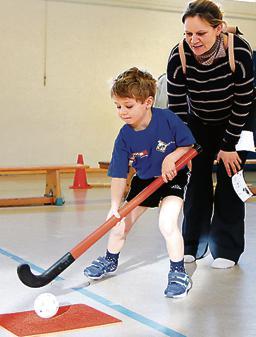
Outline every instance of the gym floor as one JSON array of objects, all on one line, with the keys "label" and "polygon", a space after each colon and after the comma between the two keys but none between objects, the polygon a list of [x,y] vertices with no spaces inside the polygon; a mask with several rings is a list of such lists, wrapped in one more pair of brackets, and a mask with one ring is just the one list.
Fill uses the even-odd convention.
[{"label": "gym floor", "polygon": [[[105,253],[107,235],[103,237],[61,274],[61,278],[42,288],[29,288],[21,283],[16,272],[17,266],[22,263],[30,263],[33,273],[41,273],[49,267],[104,222],[110,202],[110,188],[95,188],[84,190],[73,190],[68,188],[72,183],[72,175],[62,175],[62,187],[66,202],[63,206],[41,206],[1,208],[0,264],[0,291],[1,297],[0,314],[13,313],[32,310],[35,298],[42,293],[49,292],[55,295],[61,305],[84,304],[119,319],[122,323],[58,332],[57,336],[74,337],[82,336],[91,337],[158,337],[162,336],[183,337],[256,337],[256,296],[255,287],[256,271],[255,248],[256,235],[255,218],[255,203],[253,199],[247,203],[246,222],[246,249],[240,260],[240,264],[229,270],[217,270],[210,267],[212,260],[211,255],[187,266],[187,271],[192,276],[193,286],[187,297],[175,300],[164,297],[163,292],[166,286],[169,263],[163,239],[158,229],[158,209],[148,210],[137,223],[127,239],[126,245],[120,255],[120,265],[116,274],[97,281],[88,282],[82,271],[92,260]],[[39,195],[44,188],[44,176],[36,176],[24,176],[0,177],[1,188],[0,197]],[[13,336],[12,332],[0,327],[0,337]],[[256,173],[252,173],[250,177],[255,180]]]}]

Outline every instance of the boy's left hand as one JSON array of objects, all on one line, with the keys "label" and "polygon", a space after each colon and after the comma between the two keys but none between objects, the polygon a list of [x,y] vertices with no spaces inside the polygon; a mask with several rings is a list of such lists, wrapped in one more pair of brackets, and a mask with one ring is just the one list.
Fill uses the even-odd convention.
[{"label": "boy's left hand", "polygon": [[171,180],[177,175],[177,171],[176,169],[175,162],[169,157],[171,156],[167,156],[163,161],[162,166],[162,177],[165,183],[166,183]]},{"label": "boy's left hand", "polygon": [[110,217],[114,215],[116,218],[120,218],[121,217],[119,213],[118,214],[118,209],[112,208],[111,208],[108,213],[107,216],[106,220],[108,220]]}]

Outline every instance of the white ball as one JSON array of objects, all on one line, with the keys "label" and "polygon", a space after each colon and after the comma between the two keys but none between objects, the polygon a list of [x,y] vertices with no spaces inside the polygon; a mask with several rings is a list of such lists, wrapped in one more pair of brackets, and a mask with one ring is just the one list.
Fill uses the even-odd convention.
[{"label": "white ball", "polygon": [[49,293],[45,293],[41,294],[35,299],[34,304],[34,309],[37,315],[41,317],[42,318],[49,318],[54,316],[57,312],[59,308],[59,304],[57,299],[53,294]]}]

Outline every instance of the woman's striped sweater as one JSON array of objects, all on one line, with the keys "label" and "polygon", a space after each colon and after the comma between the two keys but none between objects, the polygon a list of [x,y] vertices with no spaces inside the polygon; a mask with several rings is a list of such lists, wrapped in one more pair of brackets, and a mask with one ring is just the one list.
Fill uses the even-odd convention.
[{"label": "woman's striped sweater", "polygon": [[188,114],[194,115],[206,124],[215,125],[226,123],[227,125],[221,146],[221,150],[230,151],[235,150],[235,146],[239,139],[242,129],[246,122],[254,95],[253,80],[253,71],[252,52],[248,43],[243,39],[234,35],[234,51],[236,68],[233,74],[229,64],[228,56],[218,59],[211,65],[203,65],[198,63],[186,41],[183,42],[186,59],[186,74],[184,75],[182,69],[181,62],[177,45],[172,50],[168,61],[167,74],[168,107],[186,122]]}]

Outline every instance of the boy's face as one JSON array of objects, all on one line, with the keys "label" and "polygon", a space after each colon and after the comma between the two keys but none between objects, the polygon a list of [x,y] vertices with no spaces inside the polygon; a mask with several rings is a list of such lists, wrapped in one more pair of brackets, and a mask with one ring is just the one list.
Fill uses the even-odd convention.
[{"label": "boy's face", "polygon": [[143,103],[133,98],[126,97],[112,96],[113,100],[116,106],[119,116],[126,124],[131,125],[134,129],[138,129],[147,127],[148,123],[150,122],[151,116],[151,107],[153,103],[153,97],[148,97]]}]

